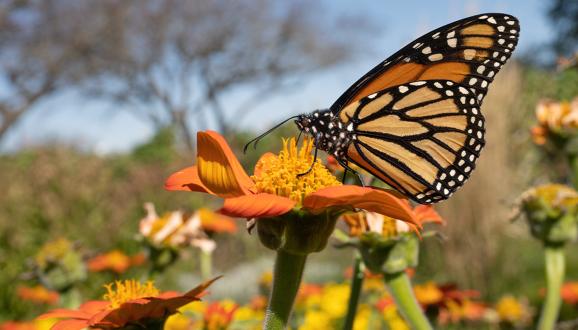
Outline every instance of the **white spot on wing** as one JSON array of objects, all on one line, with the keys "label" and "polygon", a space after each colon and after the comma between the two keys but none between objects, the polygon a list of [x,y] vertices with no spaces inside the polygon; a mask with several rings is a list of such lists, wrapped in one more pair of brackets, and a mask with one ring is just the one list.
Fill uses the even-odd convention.
[{"label": "white spot on wing", "polygon": [[473,59],[476,54],[476,50],[472,49],[465,49],[463,52],[464,57],[466,60],[470,60]]}]

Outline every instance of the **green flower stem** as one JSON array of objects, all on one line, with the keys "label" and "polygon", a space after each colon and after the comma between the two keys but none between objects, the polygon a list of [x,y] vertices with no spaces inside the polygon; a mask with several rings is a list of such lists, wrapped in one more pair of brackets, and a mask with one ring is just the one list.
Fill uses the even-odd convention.
[{"label": "green flower stem", "polygon": [[343,328],[345,330],[351,330],[353,326],[357,309],[362,286],[364,278],[364,274],[362,260],[360,255],[356,254],[350,289],[350,293],[347,312],[346,317]]},{"label": "green flower stem", "polygon": [[546,298],[542,309],[537,330],[550,330],[554,329],[559,313],[561,302],[560,290],[564,280],[565,268],[565,263],[564,246],[551,246],[545,245],[545,263],[546,273],[547,289]]},{"label": "green flower stem", "polygon": [[275,264],[272,288],[268,306],[266,312],[263,329],[276,330],[280,330],[286,328],[301,281],[304,268],[306,262],[307,254],[294,254],[281,249],[277,253]]},{"label": "green flower stem", "polygon": [[415,297],[408,277],[405,272],[399,272],[394,274],[389,274],[383,273],[384,279],[389,291],[393,298],[399,311],[408,323],[412,329],[416,330],[433,329],[423,312]]},{"label": "green flower stem", "polygon": [[201,250],[200,259],[200,264],[201,274],[203,279],[206,280],[210,279],[212,275],[212,252],[206,251]]}]

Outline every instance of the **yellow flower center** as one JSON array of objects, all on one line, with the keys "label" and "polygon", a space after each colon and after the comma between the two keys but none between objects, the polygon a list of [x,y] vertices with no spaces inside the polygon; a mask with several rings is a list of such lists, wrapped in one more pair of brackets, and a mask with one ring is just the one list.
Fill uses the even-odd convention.
[{"label": "yellow flower center", "polygon": [[[256,174],[252,178],[256,184],[257,190],[261,192],[269,193],[290,198],[298,203],[302,202],[304,197],[320,189],[328,187],[341,185],[337,178],[330,173],[328,169],[323,166],[318,159],[314,164],[311,152],[313,147],[313,139],[306,138],[301,148],[297,147],[296,139],[294,137],[288,140],[283,138],[283,150],[276,156],[272,155],[261,158],[256,167]],[[306,175],[298,175],[307,172],[313,163],[313,166],[310,172]]]},{"label": "yellow flower center", "polygon": [[[107,293],[102,297],[110,302],[112,308],[117,308],[124,303],[133,300],[146,297],[153,297],[158,296],[160,292],[154,285],[152,281],[148,281],[144,284],[135,280],[127,280],[123,281],[116,281],[113,283],[105,285]],[[116,286],[116,288],[112,287]]]},{"label": "yellow flower center", "polygon": [[383,217],[383,223],[382,236],[386,238],[396,237],[398,233],[396,224],[396,220],[390,217],[384,216]]}]

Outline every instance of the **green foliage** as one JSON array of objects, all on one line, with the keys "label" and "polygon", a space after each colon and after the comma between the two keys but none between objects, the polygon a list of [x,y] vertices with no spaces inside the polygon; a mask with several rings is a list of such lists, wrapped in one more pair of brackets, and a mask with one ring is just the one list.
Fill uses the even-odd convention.
[{"label": "green foliage", "polygon": [[146,163],[150,164],[153,163],[165,165],[169,164],[174,161],[177,157],[175,150],[175,133],[173,129],[169,127],[165,127],[160,129],[152,138],[150,141],[138,146],[132,151],[131,158],[135,161],[141,163]]},{"label": "green foliage", "polygon": [[564,101],[570,101],[574,98],[578,96],[578,68],[571,68],[561,72],[557,75],[556,82],[557,91],[556,92],[557,99]]}]

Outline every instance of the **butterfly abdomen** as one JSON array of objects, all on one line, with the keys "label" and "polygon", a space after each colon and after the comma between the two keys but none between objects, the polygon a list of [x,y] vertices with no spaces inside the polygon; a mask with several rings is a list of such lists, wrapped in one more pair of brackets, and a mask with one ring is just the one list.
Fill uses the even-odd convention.
[{"label": "butterfly abdomen", "polygon": [[336,116],[329,110],[318,110],[308,114],[301,115],[294,121],[300,130],[312,136],[316,147],[340,159],[345,159],[347,150],[350,144],[355,138],[353,123],[344,124],[338,116]]}]

